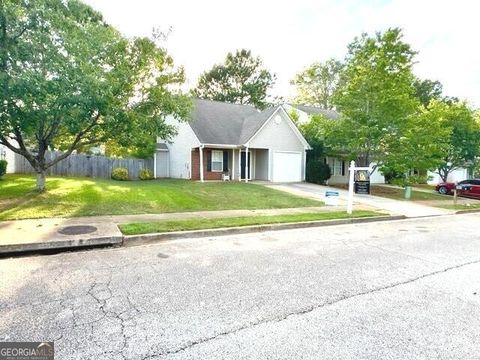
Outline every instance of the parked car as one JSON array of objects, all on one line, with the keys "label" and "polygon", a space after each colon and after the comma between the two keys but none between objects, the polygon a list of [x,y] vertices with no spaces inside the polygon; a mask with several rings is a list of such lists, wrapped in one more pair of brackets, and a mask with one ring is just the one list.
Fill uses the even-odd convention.
[{"label": "parked car", "polygon": [[[458,189],[458,195],[460,196],[480,198],[480,179],[472,179],[468,180],[464,180],[457,183],[462,188]],[[443,182],[436,185],[436,191],[442,194],[452,194],[457,184],[450,182]]]}]

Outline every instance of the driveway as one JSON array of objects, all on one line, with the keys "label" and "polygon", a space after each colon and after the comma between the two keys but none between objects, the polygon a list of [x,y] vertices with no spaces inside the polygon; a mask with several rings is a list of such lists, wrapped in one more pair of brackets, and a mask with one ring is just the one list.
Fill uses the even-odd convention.
[{"label": "driveway", "polygon": [[0,260],[0,340],[24,341],[55,340],[56,359],[393,359],[475,359],[480,357],[480,238],[474,224],[480,222],[480,213],[379,223],[348,225],[179,241],[144,246]]},{"label": "driveway", "polygon": [[[366,195],[354,194],[354,203],[385,210],[393,214],[402,215],[409,217],[414,217],[433,216],[453,214],[453,210],[442,209],[428,206],[409,201],[396,200],[370,195]],[[314,198],[315,199],[324,199],[326,191],[335,191],[339,192],[339,196],[342,204],[346,204],[348,197],[348,191],[336,188],[308,183],[289,183],[291,184],[271,185],[267,185],[269,187],[295,194]]]}]

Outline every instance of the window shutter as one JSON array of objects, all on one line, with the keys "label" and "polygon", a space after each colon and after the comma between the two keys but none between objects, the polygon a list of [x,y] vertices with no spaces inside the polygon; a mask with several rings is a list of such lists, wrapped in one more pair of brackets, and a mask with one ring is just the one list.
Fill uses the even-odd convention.
[{"label": "window shutter", "polygon": [[345,161],[342,161],[342,165],[341,172],[342,176],[345,176]]},{"label": "window shutter", "polygon": [[228,151],[223,151],[223,170],[224,172],[228,172],[229,171],[229,167],[227,166],[229,166],[228,161],[229,156],[227,155],[229,155]]},{"label": "window shutter", "polygon": [[[207,171],[210,172],[211,172],[212,168],[212,163],[211,165],[212,159],[212,153],[211,151],[207,151]],[[202,165],[203,167],[203,164]]]}]

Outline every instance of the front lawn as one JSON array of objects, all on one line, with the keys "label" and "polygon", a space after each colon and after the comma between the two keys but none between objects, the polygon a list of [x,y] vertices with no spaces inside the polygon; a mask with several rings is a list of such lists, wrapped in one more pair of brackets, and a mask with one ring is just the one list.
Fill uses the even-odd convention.
[{"label": "front lawn", "polygon": [[339,219],[369,217],[378,216],[386,214],[371,211],[356,211],[350,216],[345,212],[332,212],[295,214],[289,215],[258,216],[240,217],[204,219],[172,220],[168,220],[153,222],[136,223],[124,224],[119,226],[120,230],[126,235],[133,235],[151,233],[156,233],[180,231],[208,229],[257,225],[288,223]]},{"label": "front lawn", "polygon": [[234,182],[210,182],[202,183],[185,180],[160,180],[123,182],[99,179],[52,177],[47,178],[47,193],[38,194],[34,191],[35,185],[35,177],[27,175],[7,175],[0,182],[0,220],[35,218],[135,214],[236,209],[265,209],[322,206],[322,202],[299,197],[259,185]]},{"label": "front lawn", "polygon": [[[377,196],[384,197],[397,200],[406,200],[404,196],[404,189],[384,186],[378,185],[372,185],[371,190],[371,194]],[[410,200],[415,201],[438,200],[445,200],[445,195],[441,195],[437,193],[433,190],[431,192],[421,191],[416,191],[413,187]]]}]

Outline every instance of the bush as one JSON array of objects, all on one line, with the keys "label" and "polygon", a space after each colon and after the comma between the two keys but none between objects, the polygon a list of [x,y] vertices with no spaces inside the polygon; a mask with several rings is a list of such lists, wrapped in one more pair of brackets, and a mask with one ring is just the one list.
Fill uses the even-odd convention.
[{"label": "bush", "polygon": [[391,181],[391,184],[394,185],[402,187],[415,185],[420,184],[425,184],[430,180],[433,178],[425,175],[411,175],[409,176],[404,176],[401,178],[396,178]]},{"label": "bush", "polygon": [[398,183],[403,181],[404,179],[404,174],[398,172],[394,170],[387,167],[383,167],[380,171],[383,175],[387,184],[398,185]]},{"label": "bush", "polygon": [[149,169],[145,168],[140,170],[139,175],[140,180],[151,180],[155,177],[153,177],[153,172]]},{"label": "bush", "polygon": [[6,160],[0,160],[0,178],[6,174],[7,167],[7,163],[8,164]]},{"label": "bush", "polygon": [[324,163],[323,160],[317,159],[312,159],[307,162],[306,167],[306,181],[312,183],[320,184],[324,184],[331,176],[331,170],[328,164]]},{"label": "bush", "polygon": [[125,181],[129,180],[129,176],[128,169],[126,168],[116,168],[112,170],[111,178],[115,180],[121,181]]}]

